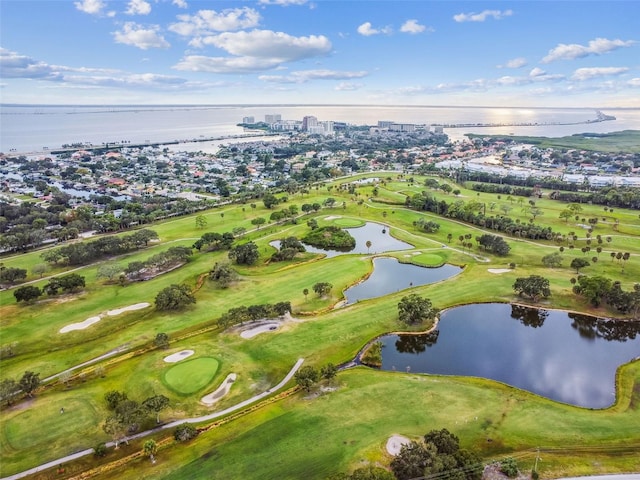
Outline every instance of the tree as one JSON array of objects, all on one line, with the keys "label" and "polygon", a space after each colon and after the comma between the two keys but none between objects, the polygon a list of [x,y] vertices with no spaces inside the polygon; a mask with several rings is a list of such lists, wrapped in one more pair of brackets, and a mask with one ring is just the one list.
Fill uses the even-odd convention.
[{"label": "tree", "polygon": [[395,477],[399,480],[408,480],[416,478],[420,478],[424,476],[424,471],[428,461],[432,459],[435,455],[435,447],[428,448],[425,444],[421,442],[412,441],[401,447],[399,454],[395,456],[390,465]]},{"label": "tree", "polygon": [[366,242],[366,246],[369,254],[369,250],[372,245],[372,242],[369,240],[367,240]]},{"label": "tree", "polygon": [[512,457],[507,457],[500,462],[500,471],[510,478],[515,478],[518,474],[518,470],[517,461]]},{"label": "tree", "polygon": [[525,295],[531,298],[535,303],[541,296],[547,299],[551,294],[549,280],[539,275],[531,275],[528,277],[518,277],[513,285],[513,288],[518,295]]},{"label": "tree", "polygon": [[209,273],[209,278],[217,284],[221,288],[228,288],[231,283],[237,280],[238,276],[236,272],[229,263],[225,262],[215,262],[213,269]]},{"label": "tree", "polygon": [[196,228],[198,229],[202,229],[206,228],[208,221],[207,223],[206,217],[202,214],[200,214],[196,216],[195,220]]},{"label": "tree", "polygon": [[555,252],[550,254],[549,254],[542,257],[542,262],[545,267],[550,268],[556,268],[561,267],[562,263],[562,257],[560,253]]},{"label": "tree", "polygon": [[410,295],[403,297],[398,304],[398,316],[400,321],[408,325],[413,325],[421,323],[425,321],[433,321],[438,313],[437,309],[433,307],[431,301],[416,294],[410,294]]},{"label": "tree", "polygon": [[266,219],[262,217],[257,217],[253,219],[252,218],[251,223],[256,226],[257,229],[259,229],[262,224],[266,223]]},{"label": "tree", "polygon": [[451,433],[445,428],[438,430],[432,430],[424,436],[425,443],[432,443],[436,448],[439,454],[453,454],[459,450],[459,440],[457,436]]},{"label": "tree", "polygon": [[297,384],[308,392],[310,391],[312,387],[319,379],[319,373],[314,367],[306,365],[299,369],[294,375]]},{"label": "tree", "polygon": [[160,423],[159,416],[159,412],[169,406],[169,398],[163,395],[156,395],[146,399],[142,402],[142,406],[148,410],[156,413],[156,423]]},{"label": "tree", "polygon": [[7,267],[0,270],[0,283],[7,283],[12,284],[17,281],[26,279],[27,274],[27,270],[19,268],[11,267]]},{"label": "tree", "polygon": [[24,301],[26,304],[36,299],[42,295],[42,291],[37,287],[32,285],[28,285],[19,288],[14,291],[14,296],[17,302]]},{"label": "tree", "polygon": [[111,410],[115,410],[119,403],[123,401],[127,400],[127,393],[118,391],[112,390],[105,393],[104,398],[107,403],[107,407]]},{"label": "tree", "polygon": [[20,387],[17,382],[13,379],[4,379],[0,384],[0,401],[6,401],[8,405],[12,405],[14,396],[20,391]]},{"label": "tree", "polygon": [[176,285],[178,284],[173,284],[165,288],[158,293],[155,299],[156,309],[163,311],[172,310],[178,310],[190,304],[195,304],[196,302],[195,296],[191,292],[189,286],[184,284]]},{"label": "tree", "polygon": [[47,265],[43,263],[39,263],[39,264],[34,265],[31,270],[34,275],[38,275],[41,278],[47,270],[48,269]]},{"label": "tree", "polygon": [[263,202],[264,206],[268,209],[272,208],[279,203],[279,202],[278,198],[273,195],[272,193],[268,192],[263,197]]},{"label": "tree", "polygon": [[96,278],[106,278],[110,281],[117,275],[123,271],[122,266],[116,263],[104,263],[99,266],[96,274]]},{"label": "tree", "polygon": [[184,442],[190,440],[194,438],[199,434],[195,427],[191,424],[187,423],[184,423],[176,427],[174,431],[174,439],[179,442]]},{"label": "tree", "polygon": [[308,288],[304,288],[303,290],[303,294],[305,297],[305,302],[307,299],[307,297],[309,293],[309,289]]},{"label": "tree", "polygon": [[333,285],[327,282],[319,282],[315,284],[314,284],[312,288],[314,292],[319,296],[317,297],[322,297],[327,296],[330,292],[333,286]]},{"label": "tree", "polygon": [[25,372],[19,381],[18,384],[21,390],[29,397],[33,397],[33,392],[37,389],[40,384],[39,373],[35,373],[31,371],[25,371]]},{"label": "tree", "polygon": [[143,451],[145,455],[149,457],[152,463],[155,463],[155,456],[157,453],[158,448],[157,444],[154,440],[150,439],[146,441],[145,441],[143,445]]},{"label": "tree", "polygon": [[162,332],[157,334],[154,340],[154,345],[158,348],[163,349],[167,349],[169,346],[169,336],[165,333]]},{"label": "tree", "polygon": [[238,264],[243,265],[252,265],[256,263],[259,257],[259,253],[257,245],[253,242],[249,242],[244,244],[238,245],[230,250],[228,255],[230,259]]},{"label": "tree", "polygon": [[328,363],[328,364],[322,367],[321,368],[320,373],[321,377],[325,380],[330,381],[336,376],[337,372],[337,367],[331,363]]},{"label": "tree", "polygon": [[102,426],[104,432],[108,434],[113,438],[115,445],[115,449],[118,449],[119,444],[121,440],[125,435],[127,430],[127,426],[122,423],[119,418],[115,415],[109,415],[105,420]]},{"label": "tree", "polygon": [[579,270],[582,268],[590,265],[589,261],[585,259],[581,258],[578,257],[573,259],[570,264],[571,268],[575,268],[576,269],[576,273],[579,273]]}]

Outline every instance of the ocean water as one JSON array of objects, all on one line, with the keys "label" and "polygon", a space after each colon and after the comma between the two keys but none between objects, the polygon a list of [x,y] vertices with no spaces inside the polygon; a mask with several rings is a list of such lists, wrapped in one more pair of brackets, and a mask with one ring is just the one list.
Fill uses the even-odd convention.
[{"label": "ocean water", "polygon": [[[0,152],[39,152],[57,148],[64,144],[83,142],[95,144],[128,141],[132,143],[180,141],[241,134],[243,129],[237,126],[245,116],[253,116],[259,122],[268,114],[280,114],[284,120],[301,120],[304,116],[313,115],[321,121],[329,120],[359,125],[376,125],[381,119],[400,123],[433,124],[488,123],[505,126],[450,128],[444,130],[453,140],[459,139],[466,133],[537,135],[554,137],[587,132],[600,133],[630,129],[640,129],[640,109],[606,109],[603,113],[616,116],[616,120],[589,124],[565,125],[548,125],[552,123],[585,122],[596,118],[595,108],[516,108],[482,107],[386,106],[253,105],[237,106],[22,106],[2,105],[0,109]],[[522,123],[539,124],[534,126],[506,126]]]}]

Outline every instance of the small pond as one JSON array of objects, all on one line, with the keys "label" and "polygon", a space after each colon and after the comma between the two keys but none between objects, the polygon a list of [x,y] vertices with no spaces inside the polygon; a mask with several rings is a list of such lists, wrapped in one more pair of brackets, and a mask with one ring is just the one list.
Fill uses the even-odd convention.
[{"label": "small pond", "polygon": [[[405,242],[396,239],[390,235],[388,227],[381,224],[371,222],[367,222],[364,226],[353,228],[344,228],[356,239],[356,246],[351,250],[346,251],[330,250],[326,250],[305,244],[305,247],[308,252],[325,254],[328,259],[339,255],[348,254],[368,254],[381,253],[400,250],[413,249],[414,246]],[[280,241],[272,241],[269,245],[279,248]],[[367,249],[366,242],[371,241],[371,247]]]},{"label": "small pond", "polygon": [[397,259],[389,257],[380,257],[374,259],[372,274],[364,281],[345,290],[344,295],[348,305],[363,300],[379,297],[415,286],[425,285],[449,278],[461,272],[461,267],[446,265],[435,268],[430,268],[401,263]]},{"label": "small pond", "polygon": [[605,408],[615,401],[615,374],[618,367],[640,356],[640,322],[612,320],[559,311],[550,311],[506,304],[479,304],[454,308],[443,313],[437,330],[430,334],[420,335],[387,335],[380,339],[385,347],[382,351],[382,369],[450,375],[472,376],[493,379],[540,395],[556,401],[589,408]]}]

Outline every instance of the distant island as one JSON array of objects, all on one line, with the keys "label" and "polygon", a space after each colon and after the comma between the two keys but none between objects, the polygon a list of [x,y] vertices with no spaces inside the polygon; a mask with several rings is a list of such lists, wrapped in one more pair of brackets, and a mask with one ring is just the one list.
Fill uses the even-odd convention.
[{"label": "distant island", "polygon": [[444,124],[439,124],[435,123],[431,125],[444,128],[457,128],[480,127],[503,127],[512,126],[516,127],[527,126],[541,126],[564,125],[574,125],[598,123],[608,121],[616,120],[616,117],[611,115],[607,115],[596,109],[596,118],[582,121],[570,122],[526,122],[504,123],[466,123]]}]

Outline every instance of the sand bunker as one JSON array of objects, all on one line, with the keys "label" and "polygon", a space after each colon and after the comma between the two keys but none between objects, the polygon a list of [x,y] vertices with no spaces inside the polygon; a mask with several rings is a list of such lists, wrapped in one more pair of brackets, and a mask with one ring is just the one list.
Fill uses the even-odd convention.
[{"label": "sand bunker", "polygon": [[399,454],[402,446],[410,443],[410,439],[406,437],[399,435],[392,435],[388,440],[386,444],[386,449],[389,454],[394,456]]},{"label": "sand bunker", "polygon": [[337,219],[342,218],[341,216],[337,216],[333,215],[334,216],[329,216],[325,217],[325,220],[329,221]]},{"label": "sand bunker", "polygon": [[86,328],[100,321],[105,315],[112,316],[118,315],[127,311],[132,311],[137,310],[148,307],[150,304],[146,302],[120,308],[108,311],[106,314],[100,314],[100,315],[91,317],[82,322],[75,323],[62,327],[59,331],[59,333],[66,333],[70,331],[81,330]]},{"label": "sand bunker", "polygon": [[245,330],[240,333],[241,337],[245,339],[249,339],[254,337],[259,334],[263,333],[277,330],[279,326],[279,323],[267,323],[256,327],[251,329]]},{"label": "sand bunker", "polygon": [[140,303],[125,307],[108,311],[106,315],[113,316],[118,315],[125,312],[129,311],[133,311],[145,308],[149,306],[150,304],[146,302],[142,302],[144,303]]},{"label": "sand bunker", "polygon": [[201,402],[208,406],[212,405],[228,394],[231,387],[236,380],[237,376],[235,373],[230,373],[218,388],[213,392],[201,398]]},{"label": "sand bunker", "polygon": [[99,316],[95,316],[89,318],[82,322],[76,323],[71,324],[64,327],[59,330],[60,333],[66,333],[70,331],[81,330],[86,328],[93,324],[98,322],[102,318]]},{"label": "sand bunker", "polygon": [[511,269],[495,269],[491,268],[487,270],[491,273],[498,274],[506,273],[511,271]]},{"label": "sand bunker", "polygon": [[164,362],[171,363],[175,363],[186,358],[187,358],[195,353],[194,350],[182,350],[182,351],[172,354],[164,358]]}]

